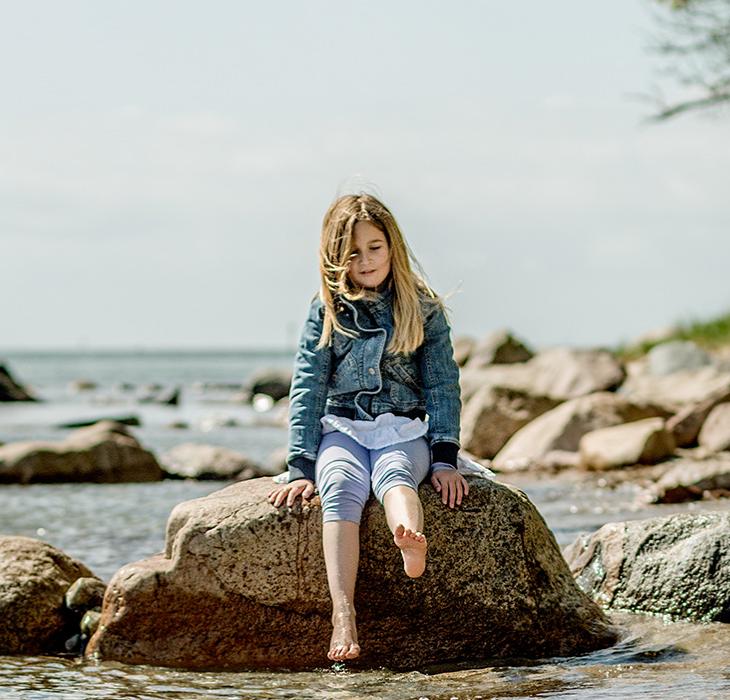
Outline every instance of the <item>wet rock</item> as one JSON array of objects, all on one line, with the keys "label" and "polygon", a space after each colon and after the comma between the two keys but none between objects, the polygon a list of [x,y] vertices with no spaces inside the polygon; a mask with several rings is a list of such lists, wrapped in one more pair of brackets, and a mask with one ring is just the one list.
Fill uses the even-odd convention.
[{"label": "wet rock", "polygon": [[264,369],[256,372],[250,377],[244,389],[247,392],[252,396],[259,394],[266,394],[272,397],[275,402],[288,395],[292,376],[291,371],[279,369]]},{"label": "wet rock", "polygon": [[721,403],[711,410],[703,424],[698,437],[699,445],[712,451],[717,452],[730,449],[730,403]]},{"label": "wet rock", "polygon": [[160,461],[167,477],[174,478],[181,478],[205,480],[226,479],[249,479],[261,474],[259,466],[252,460],[244,455],[224,447],[192,443],[184,443],[173,448],[161,456]]},{"label": "wet rock", "polygon": [[163,405],[178,405],[180,400],[181,392],[181,388],[177,386],[165,389],[161,389],[142,396],[138,399],[139,403],[151,403]]},{"label": "wet rock", "polygon": [[654,376],[649,374],[637,373],[629,377],[618,390],[621,395],[632,401],[653,403],[662,406],[673,414],[690,404],[698,404],[721,393],[730,393],[730,373],[721,371],[712,366],[699,369],[679,371],[667,376]]},{"label": "wet rock", "polygon": [[682,341],[676,340],[656,345],[647,353],[648,367],[650,373],[655,376],[665,376],[680,371],[698,369],[712,364],[712,358],[694,343],[690,341]]},{"label": "wet rock", "polygon": [[38,401],[29,391],[14,378],[4,364],[0,364],[0,402],[21,401]]},{"label": "wet rock", "polygon": [[[190,668],[286,667],[294,669],[327,666],[331,610],[321,545],[321,511],[317,499],[292,511],[274,509],[265,498],[273,483],[268,478],[235,484],[204,498],[180,504],[173,511],[168,522],[165,553],[122,567],[110,581],[99,630],[90,641],[86,654],[102,659]],[[352,665],[370,667],[413,668],[439,660],[515,656],[538,657],[579,653],[611,644],[617,637],[601,612],[575,585],[554,539],[538,512],[522,492],[494,482],[471,478],[467,506],[450,512],[430,487],[421,488],[430,546],[427,574],[415,581],[406,578],[380,505],[371,500],[365,510],[361,528],[361,551],[357,591],[358,631],[364,654]]]},{"label": "wet rock", "polygon": [[540,353],[527,362],[514,364],[498,364],[483,368],[466,365],[461,374],[462,400],[466,403],[479,388],[486,386],[499,386],[525,392],[533,396],[544,396],[563,401],[605,390],[613,390],[624,380],[625,374],[621,365],[609,352],[597,350],[577,350],[565,347],[557,347]]},{"label": "wet rock", "polygon": [[68,386],[69,391],[73,393],[78,393],[95,390],[98,386],[97,383],[92,380],[84,379],[77,379],[70,382]]},{"label": "wet rock", "polygon": [[65,440],[56,442],[34,441],[11,443],[0,447],[0,483],[73,482],[79,481],[105,483],[159,481],[162,477],[162,471],[153,454],[142,447],[123,425],[110,421],[102,421],[96,424],[73,431]]},{"label": "wet rock", "polygon": [[463,448],[479,458],[493,458],[513,434],[537,417],[558,405],[559,401],[548,397],[532,396],[522,391],[500,387],[485,386],[474,394],[464,406],[461,419],[461,441]]},{"label": "wet rock", "polygon": [[98,628],[101,617],[101,612],[96,610],[89,610],[85,612],[80,624],[81,634],[88,639],[95,633]]},{"label": "wet rock", "polygon": [[677,445],[681,447],[687,447],[696,443],[701,427],[712,409],[720,403],[730,402],[730,392],[723,390],[713,394],[701,402],[687,405],[678,412],[667,421],[667,428],[672,434]]},{"label": "wet rock", "polygon": [[0,654],[38,654],[62,651],[66,640],[78,630],[80,616],[67,608],[64,603],[64,596],[68,588],[80,577],[93,577],[92,572],[87,567],[48,544],[31,538],[15,536],[0,536],[0,645]]},{"label": "wet rock", "polygon": [[130,426],[140,426],[141,422],[138,416],[134,415],[125,415],[127,416],[106,417],[96,418],[78,421],[63,423],[56,426],[61,429],[72,429],[98,425],[103,422],[106,422]]},{"label": "wet rock", "polygon": [[494,459],[494,467],[502,471],[507,471],[538,467],[547,454],[554,450],[577,452],[581,438],[590,431],[651,417],[667,417],[669,413],[657,406],[633,403],[611,392],[600,392],[568,401],[541,415],[514,434]]},{"label": "wet rock", "polygon": [[599,470],[637,464],[653,464],[668,458],[674,451],[675,443],[670,433],[666,431],[663,418],[656,417],[631,422],[621,425],[613,426],[592,431],[582,437],[579,444],[579,450],[581,457],[581,465],[586,468]]},{"label": "wet rock", "polygon": [[456,362],[460,367],[466,364],[476,344],[476,340],[471,337],[461,336],[455,338],[453,342],[454,354],[454,358]]},{"label": "wet rock", "polygon": [[183,420],[178,420],[170,422],[166,426],[167,428],[177,430],[187,430],[190,426],[188,422]]},{"label": "wet rock", "polygon": [[730,453],[721,453],[704,459],[680,459],[672,461],[663,475],[641,495],[640,500],[649,503],[678,503],[711,497],[730,496]]},{"label": "wet rock", "polygon": [[638,521],[608,523],[593,534],[577,538],[564,553],[578,584],[599,604],[610,609],[667,615],[672,618],[705,621],[730,622],[730,513],[708,512],[701,514],[686,513]]},{"label": "wet rock", "polygon": [[521,341],[516,338],[506,329],[501,329],[491,333],[473,346],[467,366],[479,368],[495,364],[508,364],[525,362],[533,358],[533,352],[526,347]]},{"label": "wet rock", "polygon": [[72,610],[86,610],[101,606],[106,588],[106,584],[98,578],[92,577],[80,577],[70,586],[65,595],[64,600],[66,607]]}]

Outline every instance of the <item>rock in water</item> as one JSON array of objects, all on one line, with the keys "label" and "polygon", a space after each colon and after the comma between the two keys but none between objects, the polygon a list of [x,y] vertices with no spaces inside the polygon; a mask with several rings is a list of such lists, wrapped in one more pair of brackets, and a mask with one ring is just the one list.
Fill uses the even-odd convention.
[{"label": "rock in water", "polygon": [[36,654],[63,651],[65,641],[78,630],[80,616],[65,607],[64,597],[70,586],[80,577],[94,577],[87,567],[48,544],[31,538],[16,536],[0,536],[0,639],[0,654]]},{"label": "rock in water", "polygon": [[709,512],[701,514],[686,513],[638,521],[608,523],[591,535],[578,537],[564,552],[579,585],[596,601],[607,608],[667,615],[675,619],[730,622],[730,513]]},{"label": "rock in water", "polygon": [[65,440],[57,442],[33,441],[11,443],[0,447],[0,483],[83,482],[111,483],[157,481],[162,480],[162,471],[153,453],[143,448],[123,425],[110,421],[101,421],[91,426],[81,428],[69,434]]},{"label": "rock in water", "polygon": [[[265,499],[273,484],[268,477],[235,484],[206,497],[178,504],[168,521],[165,553],[122,567],[109,583],[99,628],[87,647],[87,655],[130,663],[196,668],[276,667],[307,668],[327,666],[331,610],[321,544],[321,512],[317,499],[303,508],[277,510]],[[422,579],[407,579],[379,503],[369,501],[361,525],[361,553],[356,599],[358,631],[363,653],[356,665],[367,667],[413,668],[437,661],[515,656],[535,657],[574,654],[613,644],[617,635],[601,611],[575,584],[553,536],[535,508],[521,491],[488,480],[470,479],[470,494],[461,509],[449,511],[429,485],[420,488],[430,546],[427,570]]]},{"label": "rock in water", "polygon": [[37,401],[37,399],[28,392],[25,387],[18,383],[4,365],[0,363],[0,402],[21,401]]}]

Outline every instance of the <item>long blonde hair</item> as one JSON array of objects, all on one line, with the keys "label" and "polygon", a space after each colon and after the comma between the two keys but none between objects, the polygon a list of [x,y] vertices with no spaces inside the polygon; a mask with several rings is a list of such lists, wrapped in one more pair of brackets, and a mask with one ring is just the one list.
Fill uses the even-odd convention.
[{"label": "long blonde hair", "polygon": [[389,247],[391,269],[389,278],[393,293],[394,333],[387,349],[390,353],[413,353],[424,341],[422,299],[441,305],[441,300],[425,281],[422,269],[404,239],[395,218],[386,206],[372,195],[362,193],[342,196],[335,200],[325,214],[322,227],[319,260],[321,281],[320,297],[325,306],[323,330],[317,347],[323,347],[329,344],[333,332],[353,335],[338,322],[336,310],[336,300],[338,296],[351,301],[366,298],[373,294],[368,290],[354,285],[348,275],[349,261],[353,252],[354,226],[359,221],[368,221],[384,234]]}]

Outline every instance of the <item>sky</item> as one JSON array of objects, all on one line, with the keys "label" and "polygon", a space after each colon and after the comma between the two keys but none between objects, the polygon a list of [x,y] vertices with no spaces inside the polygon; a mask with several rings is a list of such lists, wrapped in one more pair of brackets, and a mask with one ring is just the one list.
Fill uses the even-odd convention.
[{"label": "sky", "polygon": [[533,347],[614,345],[677,321],[710,317],[730,309],[727,263],[730,258],[730,112],[713,116],[690,114],[662,124],[647,123],[652,107],[644,98],[661,79],[659,59],[648,50],[653,35],[652,0],[479,1],[394,0],[279,2],[156,0],[109,2],[94,0],[0,0],[0,350],[41,349],[284,347],[294,344],[318,283],[317,252],[322,216],[336,195],[366,189],[389,205],[434,288],[446,296],[454,334],[478,337],[506,327]]}]

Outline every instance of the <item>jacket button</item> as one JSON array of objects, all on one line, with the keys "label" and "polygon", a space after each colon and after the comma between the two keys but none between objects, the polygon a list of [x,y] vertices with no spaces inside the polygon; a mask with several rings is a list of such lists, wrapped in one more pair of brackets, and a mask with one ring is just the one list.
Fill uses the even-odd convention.
[{"label": "jacket button", "polygon": [[371,368],[368,369],[368,373],[371,375],[374,375],[375,373],[375,369],[371,367]]}]

